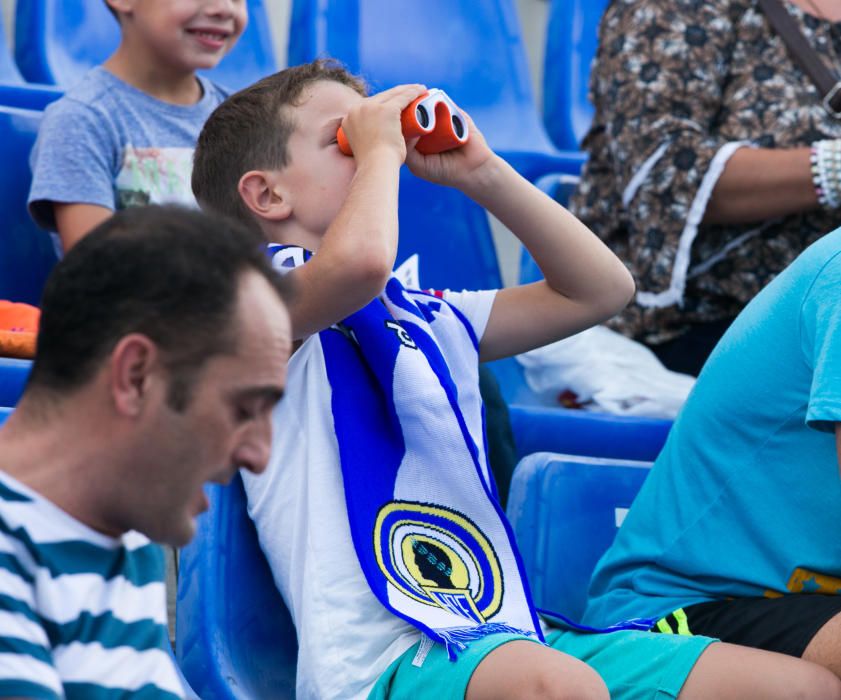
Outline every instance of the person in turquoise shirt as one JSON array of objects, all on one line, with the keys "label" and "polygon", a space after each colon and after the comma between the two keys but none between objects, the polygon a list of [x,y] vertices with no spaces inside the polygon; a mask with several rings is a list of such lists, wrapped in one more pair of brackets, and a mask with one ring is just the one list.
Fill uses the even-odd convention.
[{"label": "person in turquoise shirt", "polygon": [[841,460],[841,228],[810,246],[747,306],[720,341],[700,375],[664,447],[611,548],[598,563],[591,585],[584,623],[594,626],[634,617],[658,618],[655,631],[713,636],[725,641],[789,654],[819,663],[841,674]]}]

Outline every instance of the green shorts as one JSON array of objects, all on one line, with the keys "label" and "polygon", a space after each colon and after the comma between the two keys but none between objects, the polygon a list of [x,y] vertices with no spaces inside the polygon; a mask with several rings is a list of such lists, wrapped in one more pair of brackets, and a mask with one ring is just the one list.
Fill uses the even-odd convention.
[{"label": "green shorts", "polygon": [[[716,640],[698,636],[665,635],[648,632],[622,631],[605,634],[590,634],[552,628],[546,635],[547,644],[553,648],[584,661],[600,674],[607,685],[613,700],[662,700],[676,698],[694,665],[707,646]],[[455,700],[464,698],[470,678],[481,661],[494,649],[508,642],[519,639],[535,639],[511,634],[495,634],[470,643],[466,651],[460,652],[456,662],[450,662],[443,646],[434,643],[420,666],[413,665],[419,645],[414,645],[390,665],[378,680],[369,696],[369,700]]]}]

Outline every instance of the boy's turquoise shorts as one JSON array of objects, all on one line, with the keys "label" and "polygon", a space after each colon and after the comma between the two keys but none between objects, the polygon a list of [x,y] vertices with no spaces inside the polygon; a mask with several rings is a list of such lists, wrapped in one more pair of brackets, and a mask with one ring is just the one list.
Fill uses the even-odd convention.
[{"label": "boy's turquoise shorts", "polygon": [[[613,700],[663,700],[676,698],[694,665],[707,646],[717,640],[698,636],[665,635],[648,632],[622,631],[605,634],[590,634],[552,628],[545,636],[549,646],[585,662],[597,671],[604,680]],[[410,648],[383,673],[369,695],[369,700],[460,700],[464,697],[472,673],[487,654],[505,643],[519,639],[536,640],[521,635],[495,634],[470,643],[468,650],[459,653],[456,663],[449,660],[443,645],[434,643],[420,667],[412,665],[418,650],[418,643]]]}]

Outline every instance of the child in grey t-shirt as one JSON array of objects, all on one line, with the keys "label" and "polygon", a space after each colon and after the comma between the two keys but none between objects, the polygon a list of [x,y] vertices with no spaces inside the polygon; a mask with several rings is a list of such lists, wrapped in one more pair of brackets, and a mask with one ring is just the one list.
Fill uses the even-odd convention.
[{"label": "child in grey t-shirt", "polygon": [[216,106],[229,94],[213,82],[196,75],[196,70],[214,67],[235,44],[247,22],[246,3],[198,3],[188,7],[162,0],[139,4],[124,13],[112,9],[120,22],[122,37],[118,50],[101,66],[94,68],[62,98],[47,108],[31,158],[33,180],[29,198],[30,212],[37,224],[59,234],[61,246],[66,250],[115,210],[150,203],[195,204],[190,187],[193,147],[203,123]]}]

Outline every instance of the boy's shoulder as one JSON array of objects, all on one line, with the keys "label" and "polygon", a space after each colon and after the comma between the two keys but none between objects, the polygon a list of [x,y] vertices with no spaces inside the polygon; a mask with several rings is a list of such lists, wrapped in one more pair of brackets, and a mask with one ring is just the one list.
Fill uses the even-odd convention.
[{"label": "boy's shoulder", "polygon": [[120,120],[121,106],[126,104],[125,85],[102,67],[97,66],[86,73],[80,81],[44,110],[44,124],[40,130],[49,130],[51,126],[63,131],[70,129],[77,134],[81,131],[89,132],[100,128],[103,123],[110,124]]},{"label": "boy's shoulder", "polygon": [[122,83],[103,68],[98,66],[87,72],[79,82],[66,91],[62,97],[47,106],[44,117],[49,117],[98,113],[112,113],[115,93],[122,92]]},{"label": "boy's shoulder", "polygon": [[68,90],[64,95],[46,108],[46,115],[92,113],[114,117],[119,115],[121,105],[134,104],[137,108],[151,114],[161,110],[197,109],[203,113],[214,108],[229,96],[230,91],[203,76],[197,76],[202,88],[204,97],[196,105],[186,108],[162,102],[151,95],[126,83],[101,66],[96,66],[87,72],[79,82]]}]

